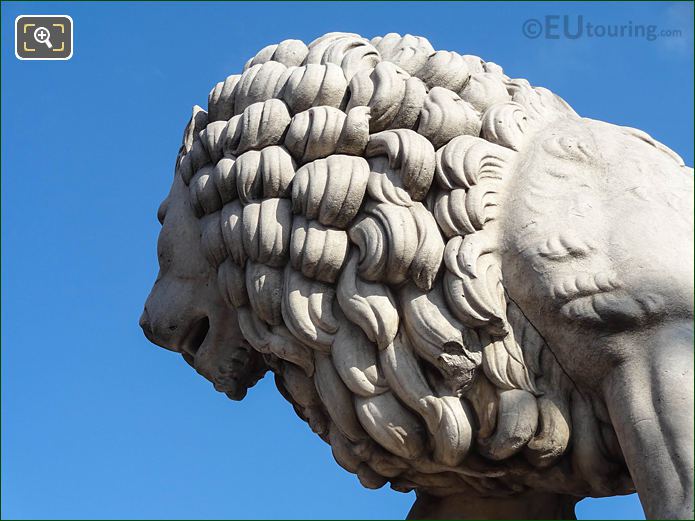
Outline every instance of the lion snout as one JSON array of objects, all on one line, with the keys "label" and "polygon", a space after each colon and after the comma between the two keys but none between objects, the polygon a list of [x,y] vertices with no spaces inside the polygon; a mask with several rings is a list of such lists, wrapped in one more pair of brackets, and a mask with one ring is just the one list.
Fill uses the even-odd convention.
[{"label": "lion snout", "polygon": [[202,299],[188,281],[178,279],[170,277],[164,277],[156,283],[147,299],[139,322],[145,336],[149,341],[156,345],[175,352],[188,354],[194,356],[208,334],[210,327],[209,314],[205,307],[199,304]]},{"label": "lion snout", "polygon": [[160,347],[176,352],[183,352],[177,337],[181,335],[177,333],[180,327],[175,324],[164,324],[153,321],[146,305],[140,318],[139,324],[146,338],[152,343]]},{"label": "lion snout", "polygon": [[156,344],[155,337],[152,330],[152,326],[149,315],[147,310],[147,306],[145,306],[139,320],[139,325],[143,331],[143,333],[147,339],[151,342]]}]

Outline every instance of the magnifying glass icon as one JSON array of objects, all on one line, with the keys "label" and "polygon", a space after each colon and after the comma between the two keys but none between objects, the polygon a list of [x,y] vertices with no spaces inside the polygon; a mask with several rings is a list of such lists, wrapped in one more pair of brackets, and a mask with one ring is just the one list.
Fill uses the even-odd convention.
[{"label": "magnifying glass icon", "polygon": [[50,31],[42,26],[35,29],[34,33],[34,37],[37,42],[45,44],[50,50],[53,47],[50,41]]}]

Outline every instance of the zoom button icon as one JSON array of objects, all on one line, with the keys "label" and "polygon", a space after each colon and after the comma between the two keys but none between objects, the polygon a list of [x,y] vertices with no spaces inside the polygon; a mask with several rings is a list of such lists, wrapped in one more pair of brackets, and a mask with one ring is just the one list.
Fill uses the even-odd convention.
[{"label": "zoom button icon", "polygon": [[21,15],[16,18],[15,25],[15,53],[17,58],[21,60],[66,60],[71,58],[73,53],[73,19],[67,15]]}]

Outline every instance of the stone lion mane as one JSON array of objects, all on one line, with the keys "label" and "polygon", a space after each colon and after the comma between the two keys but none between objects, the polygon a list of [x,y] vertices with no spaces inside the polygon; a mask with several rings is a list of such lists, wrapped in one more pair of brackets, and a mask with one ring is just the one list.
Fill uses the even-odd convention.
[{"label": "stone lion mane", "polygon": [[[477,494],[502,495],[532,487],[583,495],[607,495],[632,490],[607,413],[576,390],[537,331],[506,293],[501,271],[498,208],[518,155],[534,132],[561,118],[579,118],[565,102],[547,90],[506,76],[498,65],[473,56],[434,50],[425,38],[392,34],[368,40],[354,34],[330,33],[307,45],[294,39],[264,48],[245,65],[244,71],[217,84],[210,93],[207,112],[194,106],[175,168],[190,190],[190,202],[200,220],[202,249],[218,274],[219,291],[230,308],[235,308],[244,338],[274,372],[279,389],[313,430],[330,444],[336,461],[369,488],[378,488],[389,482],[396,491],[423,490],[436,495],[469,490]],[[558,153],[583,154],[559,142]]]}]

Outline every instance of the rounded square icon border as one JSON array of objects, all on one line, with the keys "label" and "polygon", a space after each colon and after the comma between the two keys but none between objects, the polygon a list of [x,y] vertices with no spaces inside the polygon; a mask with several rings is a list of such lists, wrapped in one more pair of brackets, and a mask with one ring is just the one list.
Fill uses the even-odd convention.
[{"label": "rounded square icon border", "polygon": [[[74,37],[75,27],[74,22],[71,16],[66,14],[24,14],[16,16],[15,20],[15,55],[17,59],[24,61],[64,61],[69,60],[73,57],[74,49]],[[37,58],[21,57],[18,53],[18,26],[19,20],[24,17],[42,18],[57,17],[63,17],[69,20],[71,25],[70,38],[70,53],[67,57],[51,58],[47,58],[41,57]]]}]

